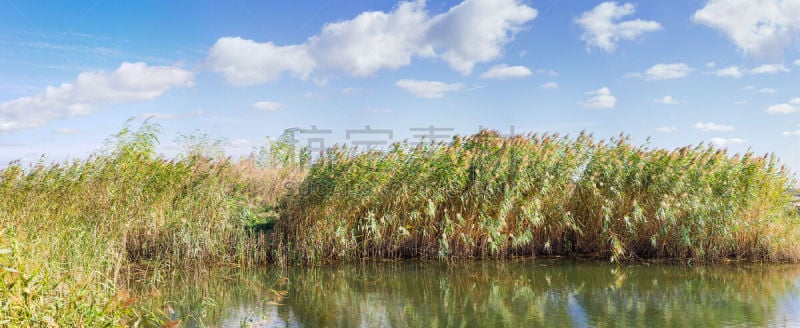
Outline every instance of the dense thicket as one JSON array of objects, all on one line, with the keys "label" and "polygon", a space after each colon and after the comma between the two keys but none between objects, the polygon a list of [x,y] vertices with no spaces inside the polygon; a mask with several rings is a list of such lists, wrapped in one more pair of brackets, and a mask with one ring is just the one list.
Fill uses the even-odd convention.
[{"label": "dense thicket", "polygon": [[598,142],[586,135],[571,138],[552,135],[501,138],[497,133],[485,131],[467,138],[456,138],[452,144],[425,145],[412,148],[399,145],[388,151],[359,152],[346,148],[333,148],[312,166],[297,195],[287,197],[278,227],[283,251],[291,263],[364,258],[439,258],[550,254],[599,256],[614,260],[642,257],[713,259],[732,258],[795,260],[799,257],[797,216],[791,205],[791,174],[772,156],[736,155],[706,145],[667,150],[632,145],[624,138]]}]

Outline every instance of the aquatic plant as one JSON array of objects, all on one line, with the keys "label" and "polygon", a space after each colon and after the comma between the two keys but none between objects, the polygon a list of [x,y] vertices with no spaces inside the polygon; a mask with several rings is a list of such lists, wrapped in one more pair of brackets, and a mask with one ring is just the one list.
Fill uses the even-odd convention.
[{"label": "aquatic plant", "polygon": [[275,216],[274,209],[289,180],[299,176],[280,171],[260,168],[252,158],[233,161],[227,158],[211,159],[196,147],[184,156],[168,161],[155,152],[159,127],[146,121],[136,130],[128,122],[122,130],[107,141],[106,146],[88,159],[54,164],[38,163],[27,168],[15,162],[0,171],[0,248],[4,254],[0,260],[0,281],[7,283],[0,291],[0,322],[46,324],[52,320],[60,326],[91,326],[123,323],[130,319],[132,299],[120,288],[137,272],[219,265],[247,266],[267,263],[267,239],[261,226],[270,225]]},{"label": "aquatic plant", "polygon": [[134,130],[128,122],[103,148],[87,159],[48,164],[44,160],[26,167],[15,161],[0,171],[0,326],[117,326],[175,319],[136,305],[142,294],[125,290],[130,282],[148,277],[156,287],[163,273],[173,269],[303,263],[361,259],[414,258],[438,259],[551,255],[595,256],[615,261],[633,258],[687,258],[695,260],[734,258],[776,261],[800,260],[800,220],[792,204],[792,174],[772,156],[736,155],[705,145],[668,150],[632,145],[625,137],[599,142],[584,133],[574,138],[549,135],[503,137],[490,131],[453,139],[452,143],[410,145],[399,143],[384,151],[334,147],[314,159],[286,135],[264,148],[257,148],[252,157],[234,160],[219,154],[220,143],[205,135],[183,138],[185,153],[171,160],[156,153],[160,127],[147,121]]},{"label": "aquatic plant", "polygon": [[632,145],[624,136],[599,143],[584,133],[575,138],[546,135],[503,137],[489,130],[466,138],[456,137],[451,144],[395,145],[389,150],[361,152],[347,147],[335,147],[324,153],[310,169],[297,194],[285,198],[277,231],[279,235],[277,254],[289,262],[314,263],[324,261],[371,258],[411,258],[496,257],[549,254],[587,255],[615,260],[656,257],[710,259],[731,258],[794,260],[800,258],[798,218],[791,205],[792,174],[772,156],[730,155],[724,150],[705,145],[668,150]]}]

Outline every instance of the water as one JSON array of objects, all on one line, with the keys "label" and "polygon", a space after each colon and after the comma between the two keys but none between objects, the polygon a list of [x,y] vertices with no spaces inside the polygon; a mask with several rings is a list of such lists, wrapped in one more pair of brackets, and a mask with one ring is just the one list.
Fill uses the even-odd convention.
[{"label": "water", "polygon": [[[204,274],[178,276],[162,282],[157,292],[151,290],[147,302],[187,326],[258,327],[438,327],[635,326],[639,327],[710,326],[800,326],[800,266],[745,264],[690,266],[675,264],[632,264],[619,266],[603,262],[552,260],[508,260],[504,261],[472,261],[449,263],[408,261],[387,263],[368,263],[254,272],[220,271]],[[168,300],[169,308],[154,306]]]}]

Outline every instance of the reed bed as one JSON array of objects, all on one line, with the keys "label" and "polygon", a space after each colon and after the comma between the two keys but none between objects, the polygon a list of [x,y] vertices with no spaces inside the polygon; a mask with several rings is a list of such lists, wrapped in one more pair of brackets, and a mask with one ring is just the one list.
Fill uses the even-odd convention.
[{"label": "reed bed", "polygon": [[137,131],[128,125],[108,141],[106,148],[87,159],[47,165],[42,163],[28,167],[13,163],[0,171],[0,311],[0,326],[111,326],[136,323],[137,318],[136,295],[130,295],[122,288],[137,272],[200,268],[215,265],[247,266],[267,263],[268,240],[260,227],[274,219],[274,208],[288,180],[302,178],[292,172],[279,168],[267,169],[256,164],[254,158],[235,161],[225,158],[216,160],[193,153],[169,161],[155,154],[159,126],[145,122]]},{"label": "reed bed", "polygon": [[503,137],[489,130],[445,144],[396,144],[386,151],[366,151],[336,146],[314,160],[285,136],[246,159],[232,160],[202,147],[220,144],[204,137],[186,139],[200,142],[175,159],[166,159],[156,153],[159,126],[146,122],[136,130],[129,123],[98,152],[85,160],[27,166],[12,162],[0,172],[0,326],[112,326],[146,324],[162,315],[142,307],[125,287],[144,270],[157,290],[159,271],[222,266],[278,265],[362,259],[424,258],[433,259],[551,255],[584,255],[621,260],[636,258],[687,258],[701,260],[736,258],[775,261],[800,260],[800,220],[792,204],[792,175],[772,156],[733,155],[706,145],[667,150],[632,145],[624,138],[598,142],[585,133],[573,138],[550,135]]},{"label": "reed bed", "polygon": [[533,135],[504,138],[488,130],[466,138],[456,137],[451,144],[430,144],[413,147],[398,144],[388,151],[363,152],[346,147],[329,149],[311,168],[296,194],[285,198],[278,227],[277,257],[289,263],[313,263],[352,259],[497,257],[543,255],[582,255],[620,260],[636,258],[684,258],[702,260],[729,258],[796,262],[800,257],[798,216],[791,204],[792,174],[772,156],[730,155],[724,150],[704,145],[668,150],[632,145],[624,136],[599,142],[584,133],[575,138],[552,135]]}]

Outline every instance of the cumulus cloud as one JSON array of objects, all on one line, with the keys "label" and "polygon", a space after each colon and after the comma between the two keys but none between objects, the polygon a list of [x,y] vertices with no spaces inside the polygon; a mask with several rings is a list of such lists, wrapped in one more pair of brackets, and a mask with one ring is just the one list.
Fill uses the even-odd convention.
[{"label": "cumulus cloud", "polygon": [[694,14],[693,19],[695,23],[702,24],[720,31],[730,38],[745,55],[763,58],[776,58],[781,56],[785,48],[792,45],[798,38],[800,34],[800,0],[712,0]]},{"label": "cumulus cloud", "polygon": [[782,64],[766,64],[754,68],[750,70],[750,74],[768,74],[785,73],[791,71]]},{"label": "cumulus cloud", "polygon": [[301,78],[307,78],[316,65],[305,46],[277,46],[271,43],[261,43],[237,37],[224,37],[217,40],[210,50],[206,62],[210,70],[222,74],[231,85],[246,86],[276,80],[280,78],[283,72],[290,72]]},{"label": "cumulus cloud", "polygon": [[541,85],[540,84],[540,88],[545,89],[557,89],[559,86],[560,85],[556,82],[550,81],[552,82],[547,82]]},{"label": "cumulus cloud", "polygon": [[794,65],[799,66],[800,66],[800,59],[798,59],[794,61]]},{"label": "cumulus cloud", "polygon": [[661,98],[657,98],[653,101],[660,104],[672,105],[676,105],[681,103],[680,101],[668,95]]},{"label": "cumulus cloud", "polygon": [[597,47],[607,52],[612,52],[620,40],[633,40],[648,32],[654,32],[663,28],[658,22],[638,19],[633,20],[621,21],[623,17],[629,16],[635,13],[635,7],[632,3],[627,3],[620,5],[614,2],[605,2],[584,13],[574,21],[584,30],[580,39],[586,42],[587,50],[591,47]]},{"label": "cumulus cloud", "polygon": [[738,66],[729,66],[729,67],[717,70],[715,73],[717,76],[722,77],[740,78],[744,75]]},{"label": "cumulus cloud", "polygon": [[285,107],[283,104],[275,102],[267,101],[260,101],[258,102],[257,102],[252,105],[253,109],[264,111],[275,111],[283,109]]},{"label": "cumulus cloud", "polygon": [[449,64],[451,68],[463,74],[469,74],[476,63],[488,62],[500,56],[505,45],[510,42],[515,34],[522,30],[525,24],[535,19],[538,15],[537,10],[526,5],[520,0],[466,0],[452,8],[447,12],[433,17],[430,21],[430,27],[427,32],[430,43],[437,49],[443,49],[441,56]]},{"label": "cumulus cloud", "polygon": [[661,127],[656,128],[656,132],[669,133],[678,131],[678,128],[674,126],[663,126]]},{"label": "cumulus cloud", "polygon": [[645,72],[644,76],[646,80],[661,80],[676,79],[685,77],[693,71],[695,70],[684,63],[674,63],[672,64],[657,64],[651,67]]},{"label": "cumulus cloud", "polygon": [[769,113],[778,114],[789,114],[794,113],[800,111],[800,97],[796,98],[792,98],[789,102],[785,103],[775,104],[768,107],[766,111]]},{"label": "cumulus cloud", "polygon": [[709,139],[711,143],[718,147],[725,147],[729,145],[736,144],[740,144],[746,142],[746,140],[745,139],[737,138],[722,138],[717,137]]},{"label": "cumulus cloud", "polygon": [[350,20],[326,24],[318,35],[309,38],[308,47],[314,60],[324,67],[343,71],[354,76],[368,76],[381,69],[395,69],[410,64],[413,56],[435,56],[434,50],[428,41],[428,29],[431,21],[425,10],[425,1],[401,2],[395,10],[389,13],[378,11],[364,12]]},{"label": "cumulus cloud", "polygon": [[400,80],[395,83],[396,86],[401,88],[420,98],[444,98],[445,93],[463,90],[464,86],[460,83],[446,83],[438,81],[412,80]]},{"label": "cumulus cloud", "polygon": [[23,97],[0,104],[0,132],[37,127],[63,117],[89,114],[99,106],[125,103],[155,99],[171,89],[189,87],[193,85],[194,73],[172,66],[149,66],[142,62],[134,63],[124,62],[114,72],[94,71],[80,73],[73,83],[64,83],[59,86],[48,86],[42,93],[32,96]]},{"label": "cumulus cloud", "polygon": [[773,93],[778,92],[775,89],[771,88],[763,88],[756,91],[759,93]]},{"label": "cumulus cloud", "polygon": [[[798,130],[786,131],[782,132],[782,135],[785,137],[800,137],[800,129],[796,129]],[[800,128],[800,125],[797,126]]]},{"label": "cumulus cloud", "polygon": [[221,37],[209,52],[206,63],[211,70],[221,74],[232,84],[242,86],[274,81],[287,71],[300,78],[305,78],[313,72],[335,73],[339,72],[358,77],[368,76],[384,69],[392,70],[411,64],[414,58],[441,58],[454,70],[464,74],[470,74],[476,64],[488,62],[501,56],[504,48],[525,25],[536,18],[538,11],[519,0],[466,0],[443,13],[431,17],[426,10],[424,0],[402,2],[391,12],[374,11],[364,12],[352,19],[326,24],[319,33],[310,37],[302,44],[282,46],[234,37]]},{"label": "cumulus cloud", "polygon": [[769,74],[786,73],[791,71],[785,65],[781,64],[766,64],[750,69],[743,69],[737,66],[730,66],[726,68],[715,71],[716,76],[725,77],[740,78],[746,73],[753,75],[765,74]]},{"label": "cumulus cloud", "polygon": [[486,79],[501,79],[518,78],[525,77],[533,75],[532,74],[531,70],[524,66],[508,66],[504,64],[493,66],[479,77]]},{"label": "cumulus cloud", "polygon": [[587,95],[594,96],[584,102],[580,103],[582,105],[586,108],[595,109],[611,109],[615,107],[617,99],[611,94],[610,89],[606,87],[602,87],[602,88],[592,91],[586,93]]},{"label": "cumulus cloud", "polygon": [[697,129],[706,132],[727,132],[735,130],[733,127],[729,125],[719,124],[711,122],[706,123],[698,122],[693,126]]}]

